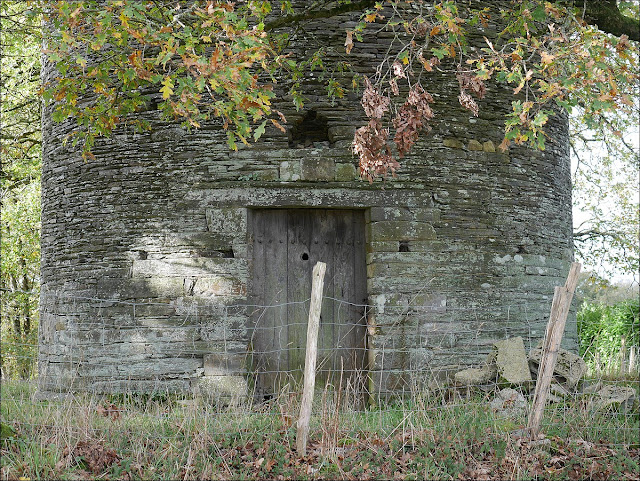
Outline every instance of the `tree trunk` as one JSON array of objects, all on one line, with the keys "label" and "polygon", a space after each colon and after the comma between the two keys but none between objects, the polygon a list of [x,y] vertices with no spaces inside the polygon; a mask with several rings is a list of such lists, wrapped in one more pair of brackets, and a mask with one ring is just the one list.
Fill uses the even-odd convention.
[{"label": "tree trunk", "polygon": [[8,303],[8,310],[13,320],[13,329],[16,337],[21,338],[22,327],[21,327],[19,311],[16,300],[16,295],[19,291],[19,287],[18,280],[13,276],[11,276],[11,288],[10,297]]},{"label": "tree trunk", "polygon": [[29,280],[27,269],[26,260],[23,258],[20,259],[20,265],[22,269],[22,288],[24,295],[22,302],[22,315],[23,319],[22,330],[22,339],[26,341],[31,331],[31,316],[30,295],[31,284]]}]

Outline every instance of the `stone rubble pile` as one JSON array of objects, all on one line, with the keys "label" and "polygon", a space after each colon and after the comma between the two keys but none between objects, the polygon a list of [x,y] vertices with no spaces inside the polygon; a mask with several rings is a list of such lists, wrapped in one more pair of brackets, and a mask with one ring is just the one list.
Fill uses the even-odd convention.
[{"label": "stone rubble pile", "polygon": [[[527,354],[523,339],[519,336],[495,342],[483,365],[479,367],[461,370],[454,375],[454,381],[457,386],[476,387],[486,391],[494,389],[496,385],[502,388],[491,403],[492,409],[509,417],[526,412],[526,400],[519,390],[533,392],[542,356],[542,341]],[[601,383],[589,384],[583,379],[588,369],[585,361],[579,356],[563,349],[559,349],[555,368],[547,402],[556,403],[566,399],[580,397],[586,400],[587,406],[591,409],[601,410],[613,407],[622,412],[628,412],[632,410],[638,396],[634,388]]]}]

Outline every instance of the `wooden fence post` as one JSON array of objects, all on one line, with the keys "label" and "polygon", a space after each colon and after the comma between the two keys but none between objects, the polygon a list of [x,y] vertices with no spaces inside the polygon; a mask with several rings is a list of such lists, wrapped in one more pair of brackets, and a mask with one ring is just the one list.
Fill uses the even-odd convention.
[{"label": "wooden fence post", "polygon": [[297,422],[297,428],[296,445],[297,451],[300,456],[306,455],[306,451],[314,391],[315,383],[317,352],[317,341],[322,300],[324,277],[326,270],[326,264],[322,262],[318,262],[313,268],[312,279],[312,289],[307,334],[306,350],[303,393],[300,411],[300,416]]},{"label": "wooden fence post", "polygon": [[556,286],[552,304],[551,311],[544,338],[532,409],[528,421],[528,428],[532,440],[537,439],[540,429],[543,411],[548,395],[553,373],[557,359],[558,351],[564,331],[565,325],[577,283],[581,265],[574,262],[571,266],[565,285],[562,287]]}]

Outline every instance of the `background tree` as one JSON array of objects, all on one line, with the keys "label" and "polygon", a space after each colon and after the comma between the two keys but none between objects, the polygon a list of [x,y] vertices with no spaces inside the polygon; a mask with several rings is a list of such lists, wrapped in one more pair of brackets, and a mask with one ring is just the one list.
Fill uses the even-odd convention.
[{"label": "background tree", "polygon": [[38,42],[40,26],[37,17],[26,14],[27,4],[20,2],[0,2],[0,41],[2,63],[0,68],[1,104],[0,108],[2,171],[0,182],[2,205],[0,295],[2,347],[2,375],[17,375],[28,378],[33,371],[37,342],[39,284],[40,196],[41,138],[40,125],[40,100],[37,94],[40,84],[40,46]]},{"label": "background tree", "polygon": [[[622,275],[637,282],[640,268],[639,257],[640,253],[639,238],[640,229],[639,196],[638,187],[640,183],[637,147],[628,150],[620,140],[616,140],[613,147],[607,147],[603,141],[598,148],[591,151],[582,149],[575,154],[576,160],[573,175],[574,182],[573,198],[575,209],[579,214],[574,231],[574,237],[577,257],[584,263],[595,269],[595,275],[604,279]],[[581,142],[575,135],[572,141]]]},{"label": "background tree", "polygon": [[[573,182],[574,186],[573,197],[575,208],[581,214],[577,220],[574,234],[577,257],[593,269],[594,285],[606,284],[606,278],[622,274],[635,281],[637,286],[638,279],[640,250],[640,212],[638,208],[640,201],[640,179],[638,91],[636,82],[633,106],[628,113],[621,110],[600,115],[597,123],[584,119],[582,108],[577,108],[572,116],[570,136],[574,163]],[[640,1],[607,1],[603,2],[587,2],[584,6],[586,17],[604,28],[611,34],[625,34],[637,41],[640,30],[638,24]]]}]

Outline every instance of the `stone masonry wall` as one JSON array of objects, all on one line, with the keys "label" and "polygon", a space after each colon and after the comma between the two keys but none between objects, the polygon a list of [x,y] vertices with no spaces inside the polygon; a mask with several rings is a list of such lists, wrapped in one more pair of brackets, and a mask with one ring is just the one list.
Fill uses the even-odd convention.
[{"label": "stone masonry wall", "polygon": [[[214,121],[190,133],[177,124],[160,120],[157,110],[141,113],[153,126],[149,133],[135,134],[123,131],[95,145],[95,160],[83,161],[78,150],[61,140],[74,126],[71,121],[55,125],[45,108],[42,233],[42,305],[40,339],[40,378],[42,390],[190,390],[200,385],[213,392],[245,393],[244,361],[251,329],[248,319],[252,262],[247,219],[255,207],[311,207],[364,209],[366,214],[367,286],[370,306],[370,368],[376,389],[398,389],[406,385],[408,372],[425,375],[479,362],[496,339],[520,334],[532,344],[543,336],[555,285],[563,285],[572,257],[571,193],[566,118],[552,121],[547,149],[539,153],[517,146],[504,153],[497,150],[512,97],[511,91],[490,85],[477,119],[458,105],[456,79],[436,72],[426,85],[435,99],[433,129],[407,156],[397,178],[370,184],[357,178],[356,160],[349,150],[354,131],[365,119],[356,94],[330,104],[313,77],[305,84],[305,110],[296,113],[283,98],[279,107],[289,119],[289,136],[272,128],[257,144],[229,152],[221,126]],[[316,42],[342,49],[345,29],[354,27],[356,17],[345,16],[311,23],[298,44],[313,48]],[[361,74],[370,74],[389,46],[390,35],[382,31],[375,41],[357,45],[348,59]],[[300,138],[305,114],[326,123],[326,137]],[[565,345],[575,349],[575,321],[569,321]],[[489,27],[479,34],[491,36],[497,27]],[[325,62],[339,58],[329,50]]]}]

